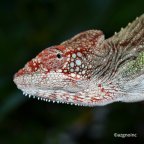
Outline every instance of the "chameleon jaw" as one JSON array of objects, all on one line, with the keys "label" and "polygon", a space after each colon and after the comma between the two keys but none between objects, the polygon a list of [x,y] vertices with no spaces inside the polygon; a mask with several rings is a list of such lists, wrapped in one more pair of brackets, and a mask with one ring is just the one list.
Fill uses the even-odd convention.
[{"label": "chameleon jaw", "polygon": [[[75,85],[70,85],[72,84],[71,81],[68,85],[68,77],[62,74],[54,73],[50,73],[48,74],[43,76],[38,74],[28,75],[19,76],[14,78],[14,82],[15,82],[18,88],[18,89],[22,90],[24,95],[42,100],[49,102],[52,101],[52,102],[63,103],[74,105],[85,106],[100,106],[104,105],[117,101],[117,98],[107,92],[107,91],[103,89],[107,87],[100,84],[95,84],[91,79],[91,83],[86,82],[84,81],[79,83]],[[60,76],[56,79],[61,81],[59,82],[55,81],[55,87],[50,87],[52,86],[52,82],[54,82],[54,78]],[[74,89],[72,89],[72,86],[74,86]],[[100,81],[97,83],[101,83]],[[48,81],[46,79],[47,77]],[[60,84],[60,85],[57,84],[61,83]],[[75,88],[76,86],[76,90]]]},{"label": "chameleon jaw", "polygon": [[[18,89],[22,90],[24,95],[27,96],[31,97],[36,98],[39,100],[43,100],[49,102],[65,103],[68,104],[82,106],[91,106],[89,107],[96,106],[100,106],[104,105],[117,101],[116,96],[115,98],[112,96],[106,96],[101,85],[98,85],[97,89],[96,86],[96,85],[92,83],[91,86],[86,88],[86,85],[84,85],[85,87],[85,89],[73,90],[70,91],[67,86],[64,90],[64,87],[54,88],[50,88],[47,84],[46,86],[38,84],[31,83],[24,81],[22,81],[26,79],[22,77],[16,77],[14,80],[18,88]],[[28,80],[28,75],[27,78],[26,80]]]},{"label": "chameleon jaw", "polygon": [[96,95],[91,95],[84,93],[80,92],[76,93],[70,93],[66,91],[62,90],[46,90],[30,88],[31,87],[24,88],[20,88],[20,86],[18,86],[19,89],[23,91],[23,95],[28,96],[30,98],[37,98],[38,100],[42,100],[48,102],[58,103],[74,105],[79,106],[87,106],[91,107],[96,106],[100,106],[108,104],[119,100],[109,99],[99,99],[94,96]]},{"label": "chameleon jaw", "polygon": [[[28,94],[25,92],[23,92],[23,95],[30,97],[29,98],[33,97],[31,98],[38,98],[36,99],[41,100],[47,102],[57,103],[68,104],[78,106],[88,106],[88,105],[79,103],[67,102],[65,102],[61,100],[56,100],[50,99],[46,97],[33,96],[33,95]],[[90,106],[91,105],[89,105],[89,106]]]}]

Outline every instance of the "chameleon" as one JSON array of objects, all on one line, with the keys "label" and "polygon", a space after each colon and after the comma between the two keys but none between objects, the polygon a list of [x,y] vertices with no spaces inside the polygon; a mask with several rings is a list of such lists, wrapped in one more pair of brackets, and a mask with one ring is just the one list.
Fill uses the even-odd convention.
[{"label": "chameleon", "polygon": [[133,22],[128,24],[125,28],[121,28],[121,29],[117,34],[115,31],[114,35],[106,39],[102,31],[93,29],[82,32],[63,42],[57,45],[49,47],[45,49],[41,52],[34,58],[26,63],[24,67],[17,72],[14,76],[14,82],[18,89],[22,90],[24,95],[42,100],[49,102],[65,103],[68,104],[82,106],[101,106],[109,104],[115,102],[138,102],[144,100],[144,14],[140,15],[142,16],[136,18]]}]

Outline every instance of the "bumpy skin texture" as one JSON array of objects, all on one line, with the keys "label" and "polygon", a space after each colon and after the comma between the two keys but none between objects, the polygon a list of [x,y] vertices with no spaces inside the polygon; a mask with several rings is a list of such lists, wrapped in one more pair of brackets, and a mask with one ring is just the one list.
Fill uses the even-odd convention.
[{"label": "bumpy skin texture", "polygon": [[54,46],[45,49],[40,53],[33,59],[26,64],[25,67],[20,70],[16,73],[14,77],[14,81],[18,88],[22,90],[25,95],[33,96],[46,101],[51,101],[55,102],[68,103],[78,105],[88,106],[105,105],[116,101],[131,102],[141,101],[144,100],[144,14],[138,18],[131,23],[129,23],[127,27],[123,29],[110,38],[105,40],[102,31],[98,30],[91,30],[83,32],[64,42],[59,45]]}]

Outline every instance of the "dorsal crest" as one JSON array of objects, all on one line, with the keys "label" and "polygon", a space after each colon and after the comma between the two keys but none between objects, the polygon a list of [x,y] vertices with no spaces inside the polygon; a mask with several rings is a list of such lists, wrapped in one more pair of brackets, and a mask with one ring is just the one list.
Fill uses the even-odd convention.
[{"label": "dorsal crest", "polygon": [[67,48],[69,49],[74,48],[72,49],[83,48],[87,49],[91,48],[94,48],[101,44],[104,40],[104,36],[102,31],[98,30],[89,30],[78,34],[72,38],[60,44],[63,45]]}]

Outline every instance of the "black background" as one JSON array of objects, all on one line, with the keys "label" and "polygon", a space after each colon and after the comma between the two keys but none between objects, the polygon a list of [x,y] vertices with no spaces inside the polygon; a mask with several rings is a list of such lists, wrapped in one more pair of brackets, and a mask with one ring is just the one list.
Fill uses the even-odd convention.
[{"label": "black background", "polygon": [[115,138],[113,133],[136,133],[138,138],[127,138],[126,141],[136,141],[140,143],[144,140],[144,102],[132,103],[114,103],[106,106],[89,108],[90,107],[81,107],[59,104],[55,104],[37,100],[35,99],[24,97],[21,91],[18,90],[13,82],[13,75],[19,69],[29,60],[34,57],[45,48],[54,45],[58,44],[63,41],[82,31],[90,29],[101,29],[104,33],[106,38],[113,35],[114,32],[119,30],[144,12],[144,0],[70,0],[34,0],[36,1],[28,0],[1,0],[0,3],[0,144],[86,144],[121,143],[122,138]]}]

